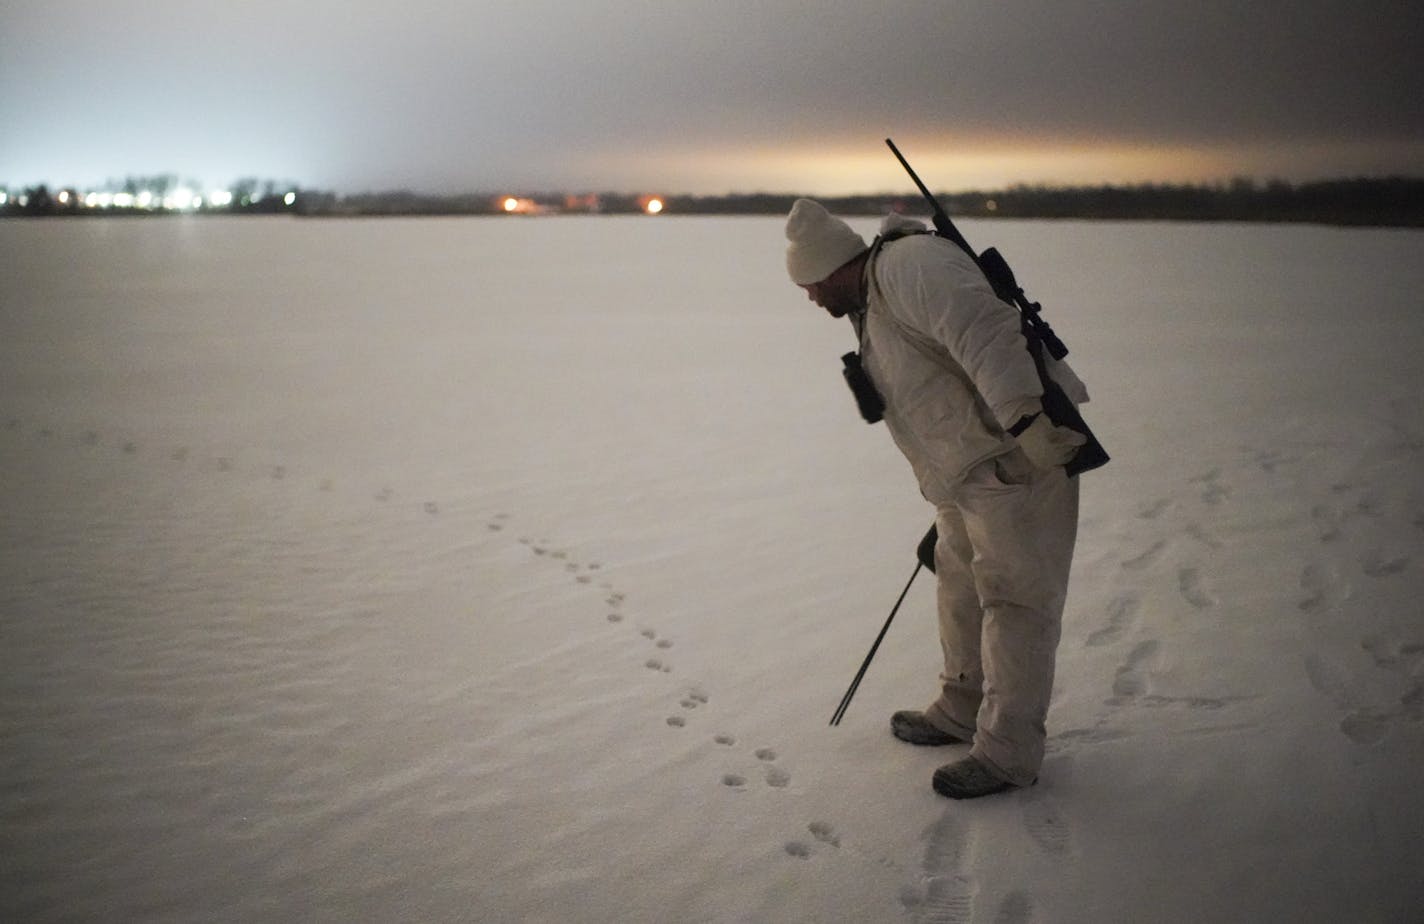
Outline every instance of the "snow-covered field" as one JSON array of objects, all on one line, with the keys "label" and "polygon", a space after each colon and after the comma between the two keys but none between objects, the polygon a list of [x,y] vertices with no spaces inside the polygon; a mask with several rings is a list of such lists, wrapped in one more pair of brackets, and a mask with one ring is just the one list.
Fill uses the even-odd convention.
[{"label": "snow-covered field", "polygon": [[930,791],[931,771],[963,749],[916,750],[889,737],[889,712],[931,700],[938,662],[930,581],[917,582],[841,726],[826,723],[914,565],[913,548],[932,517],[884,430],[860,422],[838,371],[852,337],[785,281],[779,218],[339,221],[185,219],[0,222],[0,918],[7,921],[934,922],[1410,922],[1424,914],[1424,232],[1276,226],[965,222],[971,241],[1000,247],[1069,345],[1095,399],[1084,411],[1116,459],[1084,480],[1083,517],[1043,776],[1032,790],[953,804]]}]

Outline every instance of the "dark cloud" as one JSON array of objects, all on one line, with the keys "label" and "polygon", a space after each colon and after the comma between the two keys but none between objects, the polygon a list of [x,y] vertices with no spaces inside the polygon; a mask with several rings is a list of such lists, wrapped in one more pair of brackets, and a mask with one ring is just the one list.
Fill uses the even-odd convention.
[{"label": "dark cloud", "polygon": [[619,187],[630,173],[686,151],[820,150],[897,132],[909,137],[1019,146],[1265,146],[1277,149],[1287,174],[1292,150],[1368,151],[1404,173],[1424,148],[1424,70],[1416,62],[1424,40],[1424,15],[1406,2],[1092,2],[1085,0],[848,3],[730,0],[657,4],[614,0],[494,2],[282,2],[263,0],[213,6],[170,0],[118,6],[94,0],[11,0],[0,14],[8,49],[0,59],[0,118],[8,128],[0,142],[0,182],[74,171],[93,177],[133,169],[279,173],[338,187],[488,188],[512,183]]}]

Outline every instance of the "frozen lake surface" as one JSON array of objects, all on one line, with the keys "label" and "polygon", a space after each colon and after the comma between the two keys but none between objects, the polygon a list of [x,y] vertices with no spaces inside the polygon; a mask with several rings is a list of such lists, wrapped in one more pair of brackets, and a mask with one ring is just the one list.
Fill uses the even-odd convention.
[{"label": "frozen lake surface", "polygon": [[933,795],[929,775],[958,752],[911,749],[888,736],[889,712],[927,704],[938,684],[931,584],[917,583],[841,727],[825,724],[914,564],[913,548],[933,516],[884,430],[860,423],[838,369],[853,339],[785,280],[780,218],[633,218],[343,220],[205,219],[0,221],[0,919],[20,921],[881,921],[994,922],[1407,921],[1419,914],[1424,755],[1424,232],[1315,227],[966,221],[969,240],[999,247],[1070,347],[1094,400],[1084,409],[1115,462],[1084,477],[1083,516],[1043,778],[1034,789],[963,805]]}]

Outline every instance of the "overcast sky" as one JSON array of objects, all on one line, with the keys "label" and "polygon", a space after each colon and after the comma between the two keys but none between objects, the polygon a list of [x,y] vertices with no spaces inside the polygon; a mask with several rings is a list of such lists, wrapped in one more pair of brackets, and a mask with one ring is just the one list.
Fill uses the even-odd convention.
[{"label": "overcast sky", "polygon": [[333,190],[722,192],[763,190],[832,194],[909,188],[881,139],[892,135],[935,189],[995,188],[1018,182],[1083,183],[1424,174],[1424,5],[1416,1],[1132,0],[827,0],[511,0],[0,0],[0,183],[99,183],[109,177],[172,172],[214,185],[252,174]]}]

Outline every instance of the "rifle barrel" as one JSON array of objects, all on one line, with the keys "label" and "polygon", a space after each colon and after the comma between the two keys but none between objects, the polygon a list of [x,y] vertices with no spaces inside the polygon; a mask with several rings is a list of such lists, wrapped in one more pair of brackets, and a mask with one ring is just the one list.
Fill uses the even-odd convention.
[{"label": "rifle barrel", "polygon": [[931,203],[937,213],[942,211],[934,195],[921,180],[891,138],[886,138],[885,142],[924,197]]}]

